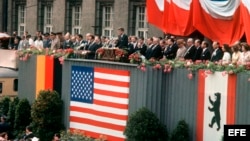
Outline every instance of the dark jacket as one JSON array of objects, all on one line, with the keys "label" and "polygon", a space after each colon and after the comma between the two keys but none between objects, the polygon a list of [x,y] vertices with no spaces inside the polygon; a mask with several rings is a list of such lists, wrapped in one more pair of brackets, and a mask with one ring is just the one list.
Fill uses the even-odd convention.
[{"label": "dark jacket", "polygon": [[194,46],[192,46],[188,48],[184,56],[185,61],[186,60],[190,60],[194,61],[194,59],[196,51],[196,47]]},{"label": "dark jacket", "polygon": [[121,49],[128,48],[128,36],[125,34],[122,35],[118,37],[118,41],[116,45],[116,47],[119,47]]},{"label": "dark jacket", "polygon": [[223,51],[219,48],[214,52],[213,53],[211,57],[211,60],[209,61],[214,62],[221,60],[223,56]]},{"label": "dark jacket", "polygon": [[212,59],[211,58],[211,54],[209,50],[207,48],[203,53],[203,49],[200,57],[200,60],[205,61]]},{"label": "dark jacket", "polygon": [[166,51],[164,51],[164,55],[165,55],[167,59],[175,59],[178,48],[178,46],[175,42],[172,46],[167,47]]}]

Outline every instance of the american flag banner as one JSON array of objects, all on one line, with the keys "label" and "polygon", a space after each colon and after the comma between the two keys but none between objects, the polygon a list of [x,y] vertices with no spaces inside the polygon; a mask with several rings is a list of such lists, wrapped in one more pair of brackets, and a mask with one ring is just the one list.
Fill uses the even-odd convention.
[{"label": "american flag banner", "polygon": [[130,72],[125,70],[118,70],[102,68],[96,68],[80,66],[72,66],[71,73],[71,91],[70,98],[71,96],[70,105],[70,125],[69,123],[70,129],[74,129],[82,131],[88,136],[92,137],[97,138],[101,135],[107,136],[108,141],[125,141],[125,136],[123,135],[128,117],[129,88],[130,82]]}]

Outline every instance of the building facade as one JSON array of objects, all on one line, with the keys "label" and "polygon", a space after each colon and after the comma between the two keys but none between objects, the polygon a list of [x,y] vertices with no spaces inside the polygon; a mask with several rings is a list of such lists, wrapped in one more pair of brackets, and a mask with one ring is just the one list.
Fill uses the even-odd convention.
[{"label": "building facade", "polygon": [[34,36],[36,31],[49,32],[62,32],[64,33],[69,32],[72,34],[79,34],[93,33],[96,35],[102,35],[112,37],[116,37],[116,29],[119,27],[124,27],[127,34],[130,35],[142,36],[146,38],[153,36],[163,36],[163,32],[148,23],[146,17],[146,0],[0,0],[0,7],[2,7],[0,11],[0,16],[1,20],[0,25],[0,31],[5,32],[12,33],[13,31],[17,31],[18,35],[22,35],[25,31]]}]

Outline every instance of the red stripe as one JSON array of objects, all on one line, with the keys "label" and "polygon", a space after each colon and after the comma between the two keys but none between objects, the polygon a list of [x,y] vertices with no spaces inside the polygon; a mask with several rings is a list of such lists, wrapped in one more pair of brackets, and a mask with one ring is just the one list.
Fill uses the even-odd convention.
[{"label": "red stripe", "polygon": [[98,133],[88,131],[84,131],[76,129],[70,128],[71,133],[72,132],[76,132],[77,130],[78,134],[80,131],[80,133],[84,133],[85,137],[86,136],[92,137],[96,139],[100,139],[100,137],[106,137],[107,140],[104,141],[125,141],[125,139],[112,136],[108,135],[102,135]]},{"label": "red stripe", "polygon": [[99,111],[86,108],[83,108],[74,106],[70,106],[70,111],[82,112],[88,114],[92,114],[98,116],[110,118],[120,120],[127,120],[128,118],[128,116],[127,115],[123,115],[115,114],[104,112]]},{"label": "red stripe", "polygon": [[129,82],[124,82],[111,80],[96,78],[94,78],[94,82],[96,83],[100,83],[103,84],[116,86],[125,87],[129,87]]},{"label": "red stripe", "polygon": [[49,89],[52,90],[53,90],[53,80],[54,76],[53,78],[53,74],[54,70],[53,72],[54,66],[54,59],[49,59],[52,57],[48,56],[45,56],[45,90]]},{"label": "red stripe", "polygon": [[70,116],[70,121],[73,122],[79,123],[82,124],[87,124],[93,126],[104,128],[110,129],[118,131],[123,131],[125,130],[125,126],[117,125],[109,123],[107,123],[91,119],[89,119],[82,117],[81,118],[79,117]]},{"label": "red stripe", "polygon": [[102,95],[115,97],[122,98],[128,98],[128,96],[129,98],[128,93],[115,92],[111,91],[102,90],[94,88],[94,93],[97,94],[101,94]]},{"label": "red stripe", "polygon": [[97,72],[111,74],[115,75],[128,76],[130,75],[130,72],[126,70],[117,70],[113,69],[99,68],[94,68],[94,71]]},{"label": "red stripe", "polygon": [[236,95],[236,90],[237,76],[235,75],[229,75],[228,78],[228,86],[227,90],[228,88],[227,92],[228,90],[227,103],[227,119],[226,123],[229,124],[234,124],[235,122],[235,109],[236,105],[235,107],[236,103],[235,105]]},{"label": "red stripe", "polygon": [[199,73],[198,78],[198,94],[197,111],[197,120],[196,133],[197,137],[196,135],[196,141],[203,141],[203,130],[204,114],[204,104],[205,88],[205,71],[203,70],[199,70],[198,75]]},{"label": "red stripe", "polygon": [[122,109],[128,109],[128,104],[120,104],[112,102],[103,101],[94,99],[94,102],[93,103],[98,105],[110,107]]}]

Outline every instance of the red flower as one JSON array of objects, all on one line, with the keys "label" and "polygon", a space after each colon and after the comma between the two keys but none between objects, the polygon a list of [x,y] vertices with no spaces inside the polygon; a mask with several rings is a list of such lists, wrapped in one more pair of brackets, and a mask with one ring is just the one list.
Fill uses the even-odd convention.
[{"label": "red flower", "polygon": [[192,80],[191,79],[193,78],[193,74],[191,73],[188,74],[188,79]]}]

